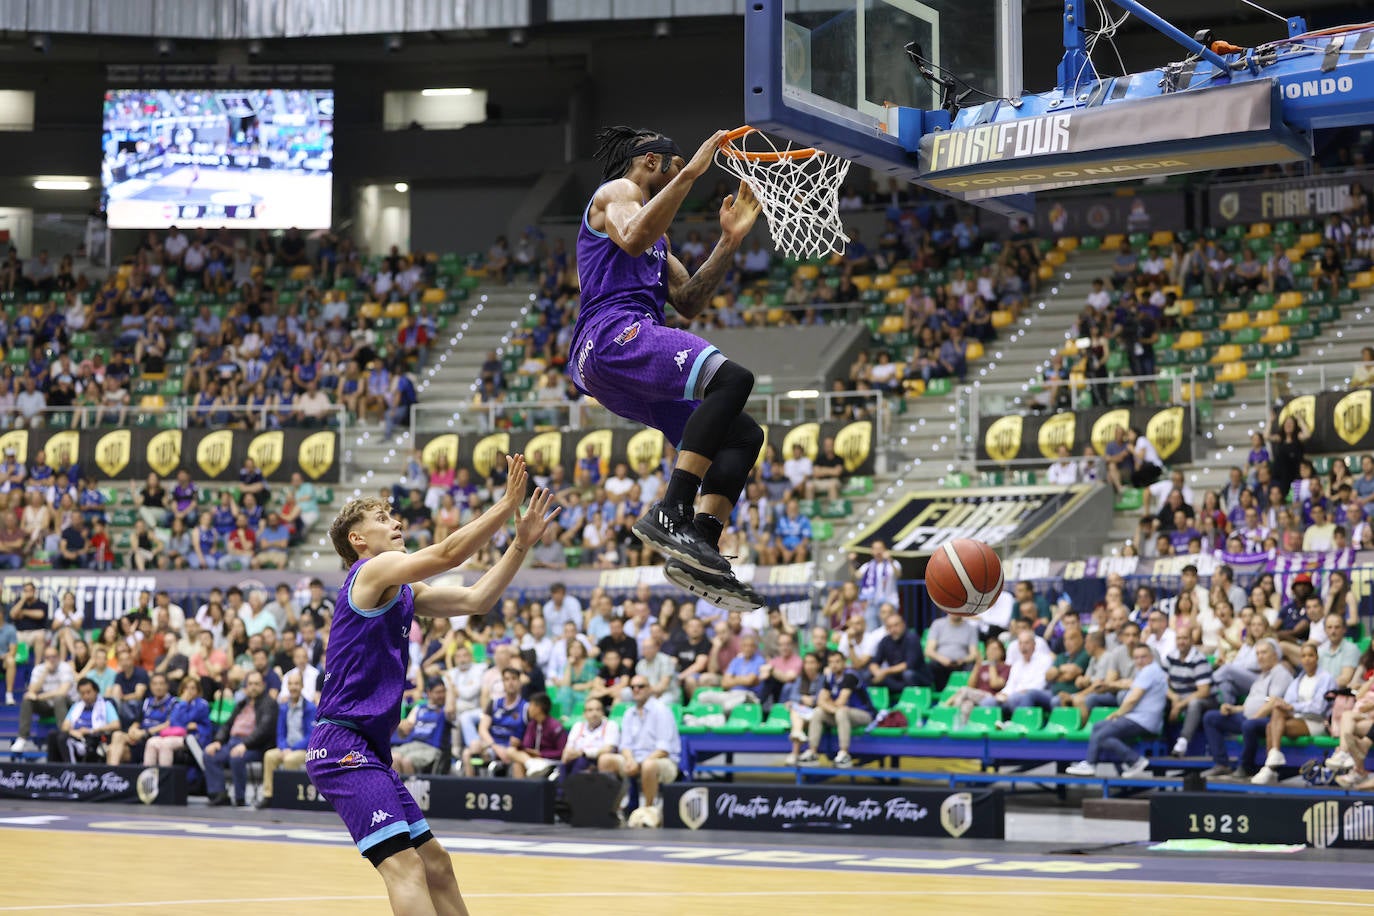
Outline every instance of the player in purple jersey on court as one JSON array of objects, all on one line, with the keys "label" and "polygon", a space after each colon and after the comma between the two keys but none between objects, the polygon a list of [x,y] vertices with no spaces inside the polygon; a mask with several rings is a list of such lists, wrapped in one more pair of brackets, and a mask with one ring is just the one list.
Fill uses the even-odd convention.
[{"label": "player in purple jersey on court", "polygon": [[[479,518],[435,544],[413,553],[406,553],[402,522],[385,499],[365,498],[348,501],[330,526],[330,537],[349,570],[337,597],[325,662],[326,674],[308,747],[306,768],[314,785],[342,817],[361,853],[371,861],[384,879],[393,912],[410,916],[463,916],[467,915],[448,853],[434,838],[424,816],[391,764],[390,736],[398,725],[408,665],[409,633],[413,616],[447,617],[488,613],[499,600],[531,546],[536,544],[559,509],[548,512],[550,491],[536,488],[524,516],[518,511],[528,484],[524,458],[509,456],[505,495]],[[517,533],[500,560],[471,587],[426,585],[422,580],[453,570],[488,542],[513,514]]]},{"label": "player in purple jersey on court", "polygon": [[[728,609],[746,611],[763,605],[763,598],[736,579],[717,547],[764,440],[763,430],[744,410],[755,376],[697,335],[666,326],[664,308],[667,301],[688,320],[704,311],[761,207],[745,183],[720,208],[721,240],[693,276],[671,253],[665,235],[694,181],[707,171],[726,132],[718,131],[686,162],[672,139],[650,130],[619,126],[599,131],[596,157],[605,161],[603,182],[587,205],[576,242],[581,301],[567,368],[575,385],[614,413],[661,431],[678,449],[678,460],[661,499],[634,524],[635,535],[668,558],[664,575],[680,587]],[[700,491],[700,513],[693,514]]]}]

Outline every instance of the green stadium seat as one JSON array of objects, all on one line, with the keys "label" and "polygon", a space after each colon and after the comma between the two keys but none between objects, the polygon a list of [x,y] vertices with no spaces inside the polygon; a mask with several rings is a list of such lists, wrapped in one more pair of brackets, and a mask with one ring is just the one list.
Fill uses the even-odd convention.
[{"label": "green stadium seat", "polygon": [[898,699],[898,706],[910,705],[922,709],[929,709],[932,704],[932,690],[928,687],[920,687],[911,686],[904,688]]},{"label": "green stadium seat", "polygon": [[834,525],[829,521],[820,520],[813,521],[811,526],[813,540],[819,542],[830,541],[834,536]]},{"label": "green stadium seat", "polygon": [[828,519],[839,519],[848,517],[853,511],[851,502],[846,499],[836,499],[834,500],[826,500],[821,503],[821,516]]},{"label": "green stadium seat", "polygon": [[1035,707],[1023,707],[1014,710],[1010,721],[1003,724],[1002,728],[990,732],[989,737],[994,740],[1021,740],[1038,731],[1042,728],[1044,717],[1043,709]]},{"label": "green stadium seat", "polygon": [[820,511],[818,501],[814,499],[800,499],[798,503],[800,513],[809,518],[814,518],[819,515]]},{"label": "green stadium seat", "polygon": [[950,378],[932,378],[927,383],[925,391],[925,396],[941,396],[950,394],[953,386]]},{"label": "green stadium seat", "polygon": [[970,674],[968,671],[957,671],[950,674],[947,684],[947,688],[960,688],[968,685]]},{"label": "green stadium seat", "polygon": [[944,737],[955,724],[957,711],[952,707],[941,706],[930,709],[930,714],[921,725],[913,725],[909,727],[908,734],[917,737],[937,738]]},{"label": "green stadium seat", "polygon": [[955,489],[966,488],[971,485],[971,476],[965,472],[951,472],[940,479],[939,483],[941,487]]},{"label": "green stadium seat", "polygon": [[951,737],[965,739],[980,738],[994,731],[1001,720],[1002,712],[1000,707],[977,707],[972,710],[968,721],[965,725],[952,727],[947,734]]},{"label": "green stadium seat", "polygon": [[1079,727],[1079,713],[1077,709],[1068,707],[1059,707],[1052,709],[1048,721],[1037,731],[1028,733],[1027,737],[1033,740],[1044,741],[1073,740],[1080,740],[1080,732],[1086,739],[1086,735]]},{"label": "green stadium seat", "polygon": [[890,692],[889,688],[881,686],[868,687],[868,692],[870,699],[876,708],[880,710],[887,709],[890,705]]},{"label": "green stadium seat", "polygon": [[1143,492],[1140,488],[1126,487],[1118,495],[1115,504],[1116,511],[1140,511],[1143,506]]},{"label": "green stadium seat", "polygon": [[756,703],[744,703],[737,706],[732,710],[726,723],[714,731],[728,733],[743,733],[751,731],[763,723],[763,713],[762,706]]},{"label": "green stadium seat", "polygon": [[866,495],[873,492],[874,488],[874,482],[872,476],[858,475],[848,479],[842,486],[841,493],[846,496]]}]

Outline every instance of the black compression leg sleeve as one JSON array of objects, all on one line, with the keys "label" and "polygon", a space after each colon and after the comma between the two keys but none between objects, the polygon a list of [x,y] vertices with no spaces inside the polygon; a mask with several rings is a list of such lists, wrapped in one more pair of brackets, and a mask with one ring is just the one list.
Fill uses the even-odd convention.
[{"label": "black compression leg sleeve", "polygon": [[701,489],[702,495],[720,495],[728,499],[732,506],[738,501],[764,442],[764,433],[758,423],[747,414],[739,414],[729,426],[719,452],[703,479]]},{"label": "black compression leg sleeve", "polygon": [[680,446],[680,450],[694,452],[714,461],[734,427],[732,425],[742,414],[754,384],[754,376],[751,371],[727,359],[715,372],[705,390],[703,399],[686,423]]}]

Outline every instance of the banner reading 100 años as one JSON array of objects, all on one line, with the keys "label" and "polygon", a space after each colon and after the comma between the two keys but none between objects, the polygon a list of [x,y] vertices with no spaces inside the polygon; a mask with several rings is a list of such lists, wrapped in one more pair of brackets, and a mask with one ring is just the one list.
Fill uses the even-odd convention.
[{"label": "banner reading 100 a\u00f1os", "polygon": [[1105,454],[1107,444],[1113,441],[1118,428],[1132,427],[1143,431],[1165,462],[1186,462],[1192,459],[1192,430],[1189,412],[1181,405],[1161,408],[1143,407],[1101,408],[1039,416],[1014,415],[982,418],[977,453],[978,461],[997,462],[1055,460],[1061,445],[1067,448],[1071,456],[1080,456],[1085,446],[1091,444],[1099,456]]},{"label": "banner reading 100 a\u00f1os", "polygon": [[286,482],[296,471],[312,482],[333,483],[340,479],[338,432],[333,430],[277,430],[262,432],[220,429],[179,429],[107,428],[90,430],[12,430],[0,434],[0,453],[13,448],[20,463],[31,463],[41,458],[53,467],[65,468],[76,462],[87,477],[109,480],[141,480],[151,472],[167,478],[184,466],[195,480],[236,481],[243,461],[251,456],[268,481]]},{"label": "banner reading 100 a\u00f1os", "polygon": [[[668,449],[662,434],[655,429],[601,429],[588,432],[500,432],[483,435],[448,433],[432,435],[422,446],[422,460],[429,468],[441,454],[453,468],[466,468],[478,478],[486,478],[506,454],[522,453],[535,471],[561,465],[571,483],[578,460],[595,455],[605,474],[611,473],[618,462],[626,462],[632,476],[644,476],[660,466]],[[780,459],[790,456],[795,445],[800,445],[807,456],[813,459],[821,452],[822,440],[833,436],[837,455],[843,459],[847,474],[872,474],[874,465],[873,423],[867,420],[847,423],[835,422],[763,425],[766,441],[777,445]]]}]

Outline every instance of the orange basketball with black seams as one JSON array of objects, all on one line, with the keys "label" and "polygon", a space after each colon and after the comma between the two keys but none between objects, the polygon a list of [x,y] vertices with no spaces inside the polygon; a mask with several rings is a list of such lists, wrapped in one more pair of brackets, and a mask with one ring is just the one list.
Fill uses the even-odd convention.
[{"label": "orange basketball with black seams", "polygon": [[976,616],[988,610],[999,597],[1004,588],[1004,575],[1000,559],[995,551],[986,543],[968,538],[959,538],[946,543],[937,548],[928,563],[925,580],[928,593],[935,604],[948,614],[969,617]]}]

